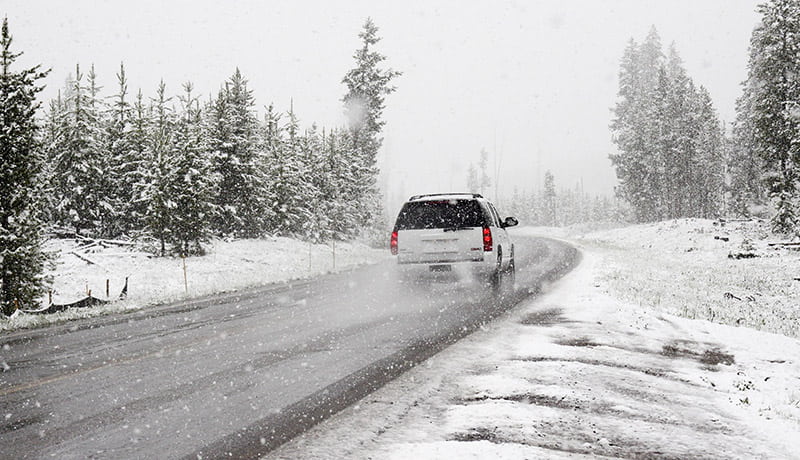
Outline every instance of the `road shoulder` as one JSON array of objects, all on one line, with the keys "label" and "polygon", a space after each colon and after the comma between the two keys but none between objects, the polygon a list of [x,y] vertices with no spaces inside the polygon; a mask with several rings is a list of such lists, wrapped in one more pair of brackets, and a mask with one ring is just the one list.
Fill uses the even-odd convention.
[{"label": "road shoulder", "polygon": [[798,374],[800,343],[787,337],[660,314],[615,299],[608,294],[601,275],[607,270],[601,255],[588,250],[578,270],[548,287],[544,296],[530,301],[441,353],[336,416],[272,453],[269,458],[554,458],[653,456],[659,458],[793,458],[797,451],[797,425],[776,411],[763,411],[770,393],[792,383],[789,376]]}]

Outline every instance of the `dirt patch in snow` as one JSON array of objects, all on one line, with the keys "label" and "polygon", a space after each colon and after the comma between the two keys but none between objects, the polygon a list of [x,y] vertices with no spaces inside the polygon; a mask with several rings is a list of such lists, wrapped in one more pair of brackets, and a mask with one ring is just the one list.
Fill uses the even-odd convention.
[{"label": "dirt patch in snow", "polygon": [[579,337],[575,338],[559,340],[555,342],[560,345],[578,347],[594,347],[601,346],[601,344],[593,341],[587,337]]},{"label": "dirt patch in snow", "polygon": [[523,319],[519,322],[524,325],[543,326],[551,326],[568,322],[570,321],[563,316],[563,309],[557,308],[550,308],[548,309],[542,310],[531,313],[522,318]]},{"label": "dirt patch in snow", "polygon": [[[583,364],[589,366],[601,366],[631,371],[641,373],[660,378],[672,378],[669,371],[665,369],[650,367],[641,367],[628,364],[596,359],[580,358],[573,358],[569,359],[553,357],[530,357],[526,358],[519,358],[518,361],[531,362],[567,362]],[[685,380],[674,378],[678,382],[686,383]]]},{"label": "dirt patch in snow", "polygon": [[674,341],[663,346],[661,354],[668,357],[673,358],[691,359],[711,367],[721,364],[726,365],[731,365],[735,364],[735,359],[733,355],[728,353],[723,352],[720,348],[716,347],[708,348],[702,351],[697,351],[687,346],[697,343],[690,341]]}]

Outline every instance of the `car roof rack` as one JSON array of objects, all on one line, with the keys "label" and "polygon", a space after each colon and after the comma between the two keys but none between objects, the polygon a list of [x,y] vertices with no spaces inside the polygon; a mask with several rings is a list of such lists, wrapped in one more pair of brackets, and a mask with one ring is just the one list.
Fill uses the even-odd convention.
[{"label": "car roof rack", "polygon": [[483,196],[479,194],[475,193],[438,193],[434,194],[427,194],[415,195],[409,198],[409,201],[417,200],[423,198],[442,196],[469,196],[473,198],[483,198]]}]

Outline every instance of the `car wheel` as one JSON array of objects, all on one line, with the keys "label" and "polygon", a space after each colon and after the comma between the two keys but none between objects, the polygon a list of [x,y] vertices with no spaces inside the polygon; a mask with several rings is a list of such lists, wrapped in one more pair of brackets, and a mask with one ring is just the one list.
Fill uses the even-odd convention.
[{"label": "car wheel", "polygon": [[516,273],[515,262],[515,258],[512,246],[512,253],[507,271],[507,280],[510,287],[513,291],[515,284]]},{"label": "car wheel", "polygon": [[498,247],[497,255],[497,262],[495,267],[490,277],[490,282],[491,286],[494,291],[499,291],[502,283],[503,274],[502,265],[502,249]]}]

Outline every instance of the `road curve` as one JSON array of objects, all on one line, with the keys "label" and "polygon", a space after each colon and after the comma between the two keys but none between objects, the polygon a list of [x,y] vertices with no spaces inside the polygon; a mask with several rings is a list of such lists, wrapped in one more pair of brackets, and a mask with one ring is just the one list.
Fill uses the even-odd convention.
[{"label": "road curve", "polygon": [[257,458],[367,394],[533,294],[546,282],[562,276],[579,261],[579,253],[567,244],[552,240],[516,237],[517,290],[498,296],[479,284],[450,280],[431,280],[421,283],[401,283],[392,261],[309,280],[242,291],[147,309],[136,313],[83,320],[37,330],[0,335],[0,351],[10,368],[0,374],[0,458]]}]

